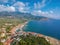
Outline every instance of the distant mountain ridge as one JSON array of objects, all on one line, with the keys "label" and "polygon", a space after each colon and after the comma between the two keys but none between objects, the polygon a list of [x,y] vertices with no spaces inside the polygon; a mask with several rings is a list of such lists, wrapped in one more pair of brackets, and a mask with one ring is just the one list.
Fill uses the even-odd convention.
[{"label": "distant mountain ridge", "polygon": [[24,18],[28,19],[39,20],[43,18],[47,18],[46,17],[40,16],[35,16],[29,13],[25,13],[17,12],[0,12],[0,17],[5,17],[10,16],[18,18]]}]

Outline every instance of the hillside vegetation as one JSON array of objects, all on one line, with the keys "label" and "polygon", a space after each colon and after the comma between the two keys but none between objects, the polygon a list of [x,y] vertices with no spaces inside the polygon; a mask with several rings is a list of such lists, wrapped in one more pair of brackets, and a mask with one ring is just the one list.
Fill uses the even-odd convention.
[{"label": "hillside vegetation", "polygon": [[[50,45],[50,43],[46,41],[46,39],[42,37],[38,37],[31,35],[25,35],[27,36],[22,35],[18,37],[18,36],[17,35],[16,39],[14,39],[11,43],[11,45]],[[18,41],[17,39],[18,38]]]}]

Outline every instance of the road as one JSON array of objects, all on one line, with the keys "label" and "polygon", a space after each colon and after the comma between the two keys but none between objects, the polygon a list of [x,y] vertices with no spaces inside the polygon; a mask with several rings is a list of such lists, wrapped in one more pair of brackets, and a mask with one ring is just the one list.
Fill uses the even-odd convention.
[{"label": "road", "polygon": [[[15,27],[12,28],[10,32],[11,32],[11,35],[15,34],[15,32],[17,29],[21,29],[22,32],[22,29],[24,26],[25,25],[29,22],[25,22],[25,23],[20,24]],[[10,45],[10,43],[14,40],[10,38],[9,39],[8,38],[4,44],[5,45]]]}]

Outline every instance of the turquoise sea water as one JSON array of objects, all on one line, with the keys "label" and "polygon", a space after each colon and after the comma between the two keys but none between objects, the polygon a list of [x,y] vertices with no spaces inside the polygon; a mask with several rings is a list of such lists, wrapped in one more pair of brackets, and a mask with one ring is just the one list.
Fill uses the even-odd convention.
[{"label": "turquoise sea water", "polygon": [[59,39],[60,39],[60,20],[54,20],[50,19],[52,20],[47,20],[35,21],[36,20],[32,21],[28,22],[28,23],[24,28],[24,30],[30,32],[34,32],[42,34],[53,37]]}]

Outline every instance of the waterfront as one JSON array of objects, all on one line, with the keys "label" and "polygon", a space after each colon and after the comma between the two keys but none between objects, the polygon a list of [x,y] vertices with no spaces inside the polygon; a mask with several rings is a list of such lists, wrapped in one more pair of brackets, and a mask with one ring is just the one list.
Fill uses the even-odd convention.
[{"label": "waterfront", "polygon": [[[26,23],[20,24],[18,25],[11,30],[11,36],[5,41],[4,45],[8,45],[11,44],[12,41],[17,37],[23,35],[25,36],[30,34],[34,36],[41,37],[45,38],[47,41],[54,45],[57,45],[55,44],[59,45],[60,43],[60,41],[54,38],[43,35],[38,33],[32,32],[27,32],[23,31],[23,27],[27,26],[29,25],[25,25],[29,23],[28,22],[24,22]],[[19,41],[18,39],[20,38],[15,39]]]},{"label": "waterfront", "polygon": [[28,32],[34,32],[42,34],[56,38],[60,40],[60,20],[43,20],[39,21],[31,21],[27,24],[28,25],[24,27],[24,30]]}]

